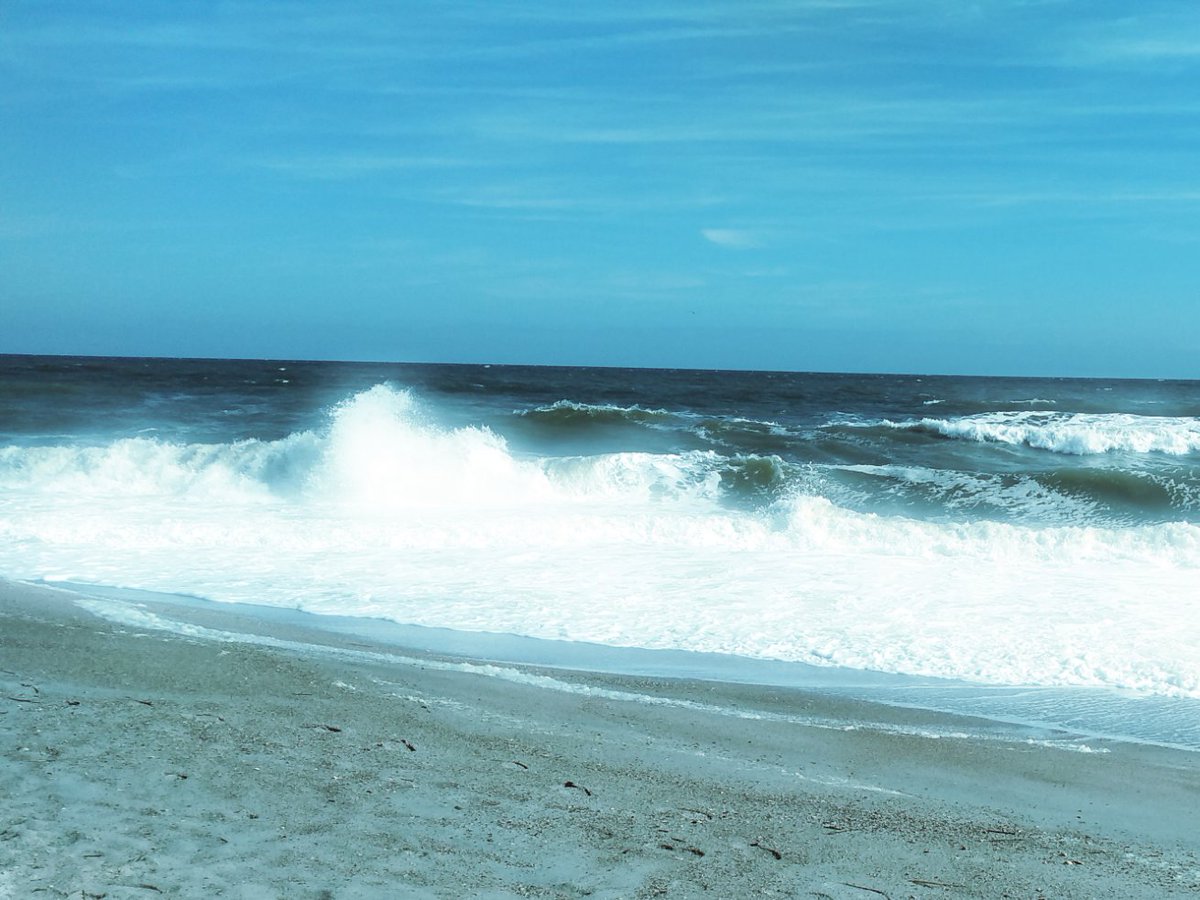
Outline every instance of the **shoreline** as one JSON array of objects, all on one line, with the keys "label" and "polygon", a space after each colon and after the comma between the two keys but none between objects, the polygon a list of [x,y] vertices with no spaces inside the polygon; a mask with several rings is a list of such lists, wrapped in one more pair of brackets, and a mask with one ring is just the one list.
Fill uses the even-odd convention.
[{"label": "shoreline", "polygon": [[109,898],[165,895],[248,897],[785,896],[1160,897],[1200,890],[1200,756],[1153,745],[1112,742],[1103,754],[1071,752],[1002,733],[976,719],[855,699],[821,690],[493,664],[284,623],[258,622],[259,642],[218,636],[247,632],[250,618],[234,610],[206,609],[190,635],[96,617],[60,589],[0,582],[0,733],[3,737],[0,795],[10,798],[0,831],[0,896],[106,894]]},{"label": "shoreline", "polygon": [[318,647],[335,638],[450,658],[600,675],[662,678],[812,691],[880,705],[945,714],[988,723],[976,736],[1021,737],[1073,748],[1112,742],[1137,743],[1200,753],[1200,698],[1130,695],[1102,686],[1051,686],[994,684],[678,649],[649,649],[398,623],[388,619],[326,614],[270,605],[219,602],[193,596],[73,582],[37,582],[29,584],[63,592],[113,619],[121,619],[120,609],[151,609],[171,622],[195,625],[234,623],[242,635],[283,629]]}]

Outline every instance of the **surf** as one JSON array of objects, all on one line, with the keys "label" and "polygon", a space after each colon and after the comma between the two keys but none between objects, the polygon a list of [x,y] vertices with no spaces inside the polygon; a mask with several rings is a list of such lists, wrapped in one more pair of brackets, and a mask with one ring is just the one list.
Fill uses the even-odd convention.
[{"label": "surf", "polygon": [[[829,470],[779,455],[697,449],[557,455],[516,449],[492,424],[451,422],[445,410],[406,386],[381,382],[328,406],[318,423],[275,440],[244,439],[210,444],[123,437],[93,445],[9,446],[0,451],[0,570],[14,577],[112,585],[414,624],[632,647],[677,649],[1012,685],[1090,686],[1164,696],[1200,697],[1199,626],[1192,608],[1200,565],[1200,527],[1183,520],[1120,527],[1081,515],[1075,524],[923,516],[841,496]],[[849,474],[923,484],[947,496],[959,494],[964,476],[941,470],[890,469]],[[1008,503],[1029,506],[1019,479],[1009,483]],[[989,476],[975,475],[977,491],[996,494]]]},{"label": "surf", "polygon": [[1181,456],[1200,454],[1200,420],[1192,417],[1149,416],[1111,413],[1103,414],[1038,412],[1034,411],[1000,411],[950,419],[928,418],[913,421],[883,422],[884,427],[931,434],[953,439],[1014,445],[1061,454],[1076,456],[1098,455],[1116,452]]}]

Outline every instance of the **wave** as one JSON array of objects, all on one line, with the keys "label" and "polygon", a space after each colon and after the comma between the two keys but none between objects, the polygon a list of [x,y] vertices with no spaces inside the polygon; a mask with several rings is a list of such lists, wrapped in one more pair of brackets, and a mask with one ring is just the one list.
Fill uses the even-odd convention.
[{"label": "wave", "polygon": [[841,551],[857,550],[916,557],[931,556],[1026,563],[1035,560],[1064,565],[1087,560],[1121,559],[1200,570],[1200,527],[1189,523],[1175,522],[1129,528],[1115,528],[1086,525],[1039,527],[992,521],[939,522],[850,511],[824,497],[798,496],[790,500],[787,511],[789,537],[797,546],[836,546]]},{"label": "wave", "polygon": [[663,409],[650,409],[635,405],[627,406],[580,403],[568,400],[559,400],[553,404],[515,411],[515,415],[542,425],[561,428],[572,428],[582,426],[625,424],[646,425],[673,424],[680,416]]},{"label": "wave", "polygon": [[298,432],[276,441],[247,440],[221,444],[178,444],[154,438],[127,438],[102,446],[7,447],[0,451],[0,485],[8,489],[58,494],[160,496],[201,501],[260,500],[273,497],[332,502],[383,509],[525,501],[551,492],[552,486],[545,470],[534,462],[522,461],[510,453],[504,440],[486,427],[451,428],[437,426],[408,390],[379,385],[352,397],[332,408],[324,430]]},{"label": "wave", "polygon": [[804,430],[788,427],[777,422],[737,416],[708,415],[684,410],[673,411],[634,405],[627,406],[582,403],[563,399],[552,404],[513,412],[518,419],[553,431],[586,436],[598,430],[627,427],[632,431],[669,433],[683,444],[760,455],[792,451],[806,436]]},{"label": "wave", "polygon": [[276,442],[249,440],[223,444],[175,444],[153,438],[129,438],[94,447],[61,446],[0,448],[0,486],[8,491],[83,496],[192,496],[213,500],[262,498],[268,496],[272,488],[282,489],[290,483],[300,481],[318,452],[314,435],[301,434]]},{"label": "wave", "polygon": [[1114,522],[1096,491],[1074,490],[1038,475],[1015,473],[979,473],[892,464],[868,465],[832,465],[825,468],[829,480],[837,481],[820,492],[849,506],[868,506],[877,510],[885,508],[923,518],[942,520],[956,516],[995,518],[1030,524],[1098,524]]},{"label": "wave", "polygon": [[694,427],[695,432],[713,445],[756,454],[794,453],[806,440],[808,436],[803,430],[785,426],[773,421],[759,420],[741,417],[710,417],[701,418]]},{"label": "wave", "polygon": [[544,472],[536,464],[519,460],[510,452],[504,439],[487,428],[471,426],[450,429],[438,425],[409,391],[380,384],[335,406],[327,434],[320,440],[321,452],[310,473],[305,487],[319,498],[383,510],[434,506],[493,505],[524,502],[550,493],[551,487]]},{"label": "wave", "polygon": [[1183,520],[1200,522],[1200,474],[1188,465],[1163,465],[1152,471],[1105,466],[1061,467],[1035,472],[975,472],[897,464],[838,464],[811,468],[804,481],[817,492],[851,508],[885,510],[940,520],[955,514],[1015,521],[1026,524],[1134,525]]},{"label": "wave", "polygon": [[[125,438],[103,446],[6,447],[0,450],[0,486],[12,491],[85,496],[154,496],[220,502],[277,499],[342,504],[381,511],[436,507],[530,506],[537,504],[619,499],[634,502],[690,495],[696,498],[757,498],[783,487],[787,479],[780,459],[753,455],[725,456],[708,450],[673,453],[624,452],[562,457],[522,457],[511,451],[505,439],[488,428],[440,426],[408,390],[379,385],[334,406],[325,429],[299,432],[277,441],[246,440],[222,444],[177,444],[155,438]],[[613,409],[612,416],[638,418],[636,411]],[[580,411],[557,403],[558,414],[571,416]]]},{"label": "wave", "polygon": [[1200,453],[1200,419],[1187,417],[1158,417],[1118,414],[1063,413],[1036,411],[1003,411],[953,418],[923,418],[918,420],[865,422],[845,421],[831,423],[825,428],[889,430],[977,442],[1022,446],[1067,455],[1083,456],[1119,452],[1183,456]]},{"label": "wave", "polygon": [[[710,448],[671,452],[626,451],[567,456],[516,454],[501,435],[482,426],[446,427],[408,390],[379,384],[332,407],[323,428],[296,432],[276,441],[244,440],[221,444],[177,444],[154,438],[126,438],[101,446],[6,447],[0,450],[0,488],[25,494],[154,497],[220,502],[336,504],[383,514],[421,508],[525,507],[593,502],[660,503],[673,500],[762,511],[800,495],[825,496],[858,511],[885,510],[934,519],[958,512],[998,516],[1026,523],[1134,524],[1191,515],[1200,504],[1200,482],[1186,469],[1155,471],[1063,467],[1034,473],[983,473],[901,464],[800,463],[773,452],[719,452]],[[1182,419],[1011,413],[952,420],[929,419],[908,423],[849,423],[846,427],[1050,446],[1063,454],[1116,446],[1185,452],[1194,443],[1200,449],[1200,422]],[[633,407],[587,407],[562,401],[541,410],[564,423],[576,415],[611,417],[621,421],[659,420],[676,414]],[[781,427],[752,419],[705,420],[698,427],[752,431],[757,450],[775,449],[766,438]]]},{"label": "wave", "polygon": [[1194,519],[1200,511],[1200,474],[1194,466],[1181,465],[1157,471],[1088,467],[1058,469],[1036,475],[1038,482],[1063,495],[1086,498],[1116,515],[1124,514],[1129,522],[1145,522],[1156,516],[1163,519],[1183,517]]},{"label": "wave", "polygon": [[604,503],[593,495],[587,503],[426,512],[422,515],[385,516],[334,506],[131,505],[124,500],[17,509],[6,498],[0,520],[0,570],[12,577],[98,583],[433,626],[652,648],[672,648],[1008,684],[1095,685],[1165,695],[1200,697],[1194,586],[1200,574],[1200,527],[1179,523],[1123,529],[1075,526],[1035,528],[995,522],[937,523],[850,511],[822,497],[794,495],[754,514],[683,496],[637,505]]},{"label": "wave", "polygon": [[139,437],[91,447],[10,447],[0,450],[0,572],[16,578],[66,579],[454,628],[647,647],[668,647],[1013,684],[1096,684],[1163,694],[1200,696],[1194,585],[1200,574],[1200,526],[1181,521],[1118,528],[1088,520],[1053,525],[980,519],[946,521],[848,508],[828,487],[837,476],[881,479],[972,503],[1067,502],[1068,485],[911,469],[843,471],[791,462],[779,456],[698,450],[550,457],[515,453],[502,436],[483,426],[449,427],[408,390],[380,384],[333,407],[322,426],[276,440],[186,445]]}]

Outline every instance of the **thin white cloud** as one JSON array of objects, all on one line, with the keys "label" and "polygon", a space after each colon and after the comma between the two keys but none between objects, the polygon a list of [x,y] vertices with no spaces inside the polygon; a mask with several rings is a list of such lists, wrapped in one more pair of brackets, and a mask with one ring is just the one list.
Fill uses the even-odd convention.
[{"label": "thin white cloud", "polygon": [[1115,60],[1124,59],[1150,61],[1177,59],[1200,59],[1200,37],[1186,36],[1162,36],[1127,39],[1116,39],[1096,45],[1091,49],[1099,59]]},{"label": "thin white cloud", "polygon": [[1182,4],[1168,10],[1089,22],[1078,27],[1063,46],[1064,63],[1077,66],[1106,66],[1152,65],[1158,63],[1184,63],[1200,61],[1200,16],[1193,5]]},{"label": "thin white cloud", "polygon": [[[233,15],[193,15],[188,11],[164,20],[151,14],[145,20],[119,23],[82,12],[73,16],[32,16],[8,30],[5,45],[27,48],[122,48],[179,51],[249,51],[332,58],[373,57],[383,60],[441,58],[451,47],[458,56],[481,58],[611,49],[619,46],[762,37],[801,27],[814,15],[880,7],[881,0],[818,0],[773,2],[740,5],[673,3],[643,9],[566,6],[558,3],[520,7],[446,3],[435,16],[414,18],[354,5],[331,13],[321,5],[297,3],[284,12],[272,3],[242,3]],[[533,26],[569,26],[572,32],[542,37],[470,42],[457,39],[462,33],[488,33],[517,23]]]},{"label": "thin white cloud", "polygon": [[753,232],[742,229],[720,228],[707,228],[700,231],[701,235],[710,242],[719,246],[734,249],[748,249],[760,246],[760,238]]},{"label": "thin white cloud", "polygon": [[939,96],[903,96],[881,91],[872,96],[844,90],[809,91],[798,97],[775,89],[749,88],[729,92],[708,102],[709,115],[697,116],[695,106],[681,101],[577,104],[567,108],[548,104],[536,109],[509,109],[481,114],[468,126],[475,137],[508,142],[625,146],[681,144],[746,145],[782,141],[796,146],[833,145],[854,141],[858,150],[885,142],[937,139],[939,148],[954,143],[993,147],[998,141],[1019,139],[1020,128],[1040,126],[1053,116],[1044,96],[1016,95],[1000,101],[990,98],[950,98]]},{"label": "thin white cloud", "polygon": [[726,201],[721,195],[687,189],[678,191],[616,189],[566,178],[532,178],[522,181],[465,186],[446,187],[431,194],[431,199],[461,207],[507,213],[522,213],[561,216],[601,216],[622,215],[639,212],[660,212],[672,210],[690,210],[714,207]]},{"label": "thin white cloud", "polygon": [[374,155],[349,153],[340,155],[315,156],[275,157],[246,160],[247,165],[294,177],[318,180],[333,180],[375,176],[392,172],[462,168],[482,165],[481,160],[450,157],[429,157]]}]

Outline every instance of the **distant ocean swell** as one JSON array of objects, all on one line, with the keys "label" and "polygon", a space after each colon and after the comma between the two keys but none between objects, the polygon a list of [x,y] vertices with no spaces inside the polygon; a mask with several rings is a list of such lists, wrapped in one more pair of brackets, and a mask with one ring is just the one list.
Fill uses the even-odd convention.
[{"label": "distant ocean swell", "polygon": [[[1195,474],[1178,459],[1194,452],[1195,420],[1013,413],[895,423],[796,423],[567,401],[527,407],[500,421],[588,434],[613,427],[679,432],[676,449],[559,454],[519,450],[490,426],[442,424],[434,407],[403,388],[378,384],[335,405],[323,425],[275,439],[183,444],[138,437],[0,448],[0,570],[17,577],[59,579],[192,593],[218,600],[258,602],[422,624],[649,647],[673,647],[1013,684],[1090,685],[1200,698],[1199,545]],[[1027,468],[1007,472],[859,461],[863,428],[872,442],[899,431],[921,438],[1018,447],[1055,456],[1111,452],[1169,456],[1168,468]]]}]

